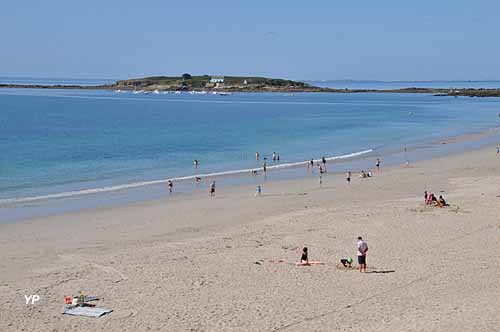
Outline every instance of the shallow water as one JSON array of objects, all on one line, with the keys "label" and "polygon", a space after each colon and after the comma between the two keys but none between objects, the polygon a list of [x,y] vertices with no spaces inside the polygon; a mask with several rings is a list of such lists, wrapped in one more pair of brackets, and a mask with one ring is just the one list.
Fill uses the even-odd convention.
[{"label": "shallow water", "polygon": [[[429,143],[437,139],[480,131],[497,126],[499,121],[500,99],[436,97],[422,94],[299,94],[292,95],[257,93],[234,94],[229,96],[179,94],[134,94],[129,92],[60,90],[2,89],[0,93],[2,116],[0,124],[0,201],[6,203],[14,199],[19,203],[33,202],[33,197],[56,196],[68,198],[90,192],[99,192],[122,188],[136,188],[135,192],[148,192],[147,187],[162,184],[167,178],[188,177],[192,185],[192,176],[230,171],[256,169],[262,166],[263,157],[267,157],[269,167],[299,162],[313,158],[341,156],[374,150],[367,157]],[[280,155],[280,164],[273,163],[270,159],[274,151]],[[240,177],[227,182],[235,183],[249,181]],[[197,169],[193,168],[193,158],[201,161]],[[261,154],[261,161],[254,160],[256,150]],[[295,177],[298,172],[290,171],[282,173]]]}]

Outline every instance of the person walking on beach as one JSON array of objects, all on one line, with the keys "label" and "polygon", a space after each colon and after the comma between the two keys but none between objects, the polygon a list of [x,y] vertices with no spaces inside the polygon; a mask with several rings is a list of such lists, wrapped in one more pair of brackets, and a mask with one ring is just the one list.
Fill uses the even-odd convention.
[{"label": "person walking on beach", "polygon": [[360,237],[359,235],[357,244],[358,252],[358,257],[359,271],[362,272],[364,271],[366,274],[367,269],[366,260],[366,255],[368,250],[368,246],[366,242],[366,241],[363,240],[361,236]]},{"label": "person walking on beach", "polygon": [[213,197],[215,196],[215,180],[211,182],[210,187],[210,196]]},{"label": "person walking on beach", "polygon": [[168,180],[168,188],[170,195],[173,191],[173,182],[172,180]]},{"label": "person walking on beach", "polygon": [[380,172],[381,168],[380,170],[381,162],[379,158],[377,158],[376,162],[376,166],[377,172]]},{"label": "person walking on beach", "polygon": [[260,185],[258,185],[255,193],[255,197],[263,195],[262,194],[262,186]]},{"label": "person walking on beach", "polygon": [[346,180],[348,185],[350,184],[351,178],[351,171],[348,171],[346,174]]}]

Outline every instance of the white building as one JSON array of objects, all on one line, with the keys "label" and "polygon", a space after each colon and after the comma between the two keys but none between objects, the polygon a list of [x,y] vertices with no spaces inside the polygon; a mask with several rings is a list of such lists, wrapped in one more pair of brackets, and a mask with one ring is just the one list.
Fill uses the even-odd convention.
[{"label": "white building", "polygon": [[212,76],[210,80],[210,83],[224,83],[224,76]]}]

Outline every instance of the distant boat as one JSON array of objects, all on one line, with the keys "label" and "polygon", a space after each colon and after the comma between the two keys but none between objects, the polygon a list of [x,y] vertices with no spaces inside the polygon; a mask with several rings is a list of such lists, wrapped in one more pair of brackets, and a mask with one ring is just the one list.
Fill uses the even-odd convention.
[{"label": "distant boat", "polygon": [[181,94],[181,91],[175,91],[175,94]]},{"label": "distant boat", "polygon": [[156,89],[152,92],[155,94],[160,94],[159,90],[157,89]]},{"label": "distant boat", "polygon": [[133,94],[141,94],[145,92],[144,90],[136,90],[138,91],[133,91]]},{"label": "distant boat", "polygon": [[216,94],[223,96],[228,96],[233,94],[229,92],[220,92]]}]

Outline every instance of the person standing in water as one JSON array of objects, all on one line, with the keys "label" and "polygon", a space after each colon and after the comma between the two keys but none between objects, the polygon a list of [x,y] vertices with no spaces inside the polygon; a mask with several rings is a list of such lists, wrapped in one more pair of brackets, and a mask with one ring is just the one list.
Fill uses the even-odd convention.
[{"label": "person standing in water", "polygon": [[267,165],[266,161],[264,161],[263,166],[263,172],[266,173],[267,171]]},{"label": "person standing in water", "polygon": [[173,191],[173,182],[172,180],[168,180],[168,188],[170,195]]},{"label": "person standing in water", "polygon": [[258,162],[260,159],[260,155],[258,151],[255,153],[255,157]]},{"label": "person standing in water", "polygon": [[359,235],[357,244],[358,252],[358,257],[359,271],[362,272],[366,272],[367,270],[366,259],[366,255],[368,250],[368,246],[366,242],[366,241],[363,240],[361,236],[360,237]]},{"label": "person standing in water", "polygon": [[272,161],[275,162],[276,160],[276,152],[273,152],[272,157]]},{"label": "person standing in water", "polygon": [[210,187],[210,196],[213,197],[215,196],[215,180],[211,182]]},{"label": "person standing in water", "polygon": [[199,163],[197,159],[196,158],[193,162],[194,167],[197,168],[198,167],[198,163]]}]

